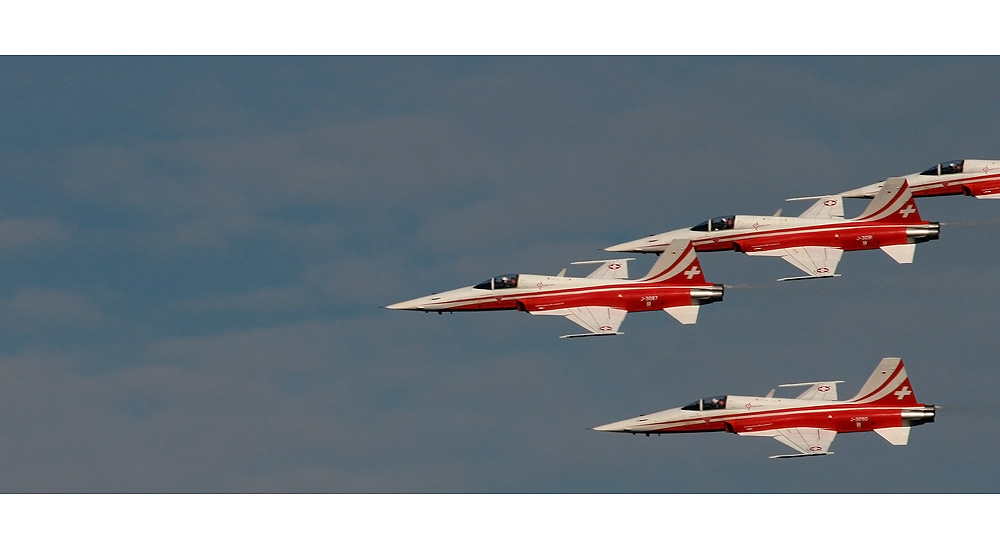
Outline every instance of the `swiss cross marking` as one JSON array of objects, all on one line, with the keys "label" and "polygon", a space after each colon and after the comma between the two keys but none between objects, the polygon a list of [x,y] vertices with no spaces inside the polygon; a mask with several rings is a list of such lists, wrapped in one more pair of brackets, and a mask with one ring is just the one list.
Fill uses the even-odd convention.
[{"label": "swiss cross marking", "polygon": [[810,452],[818,452],[823,450],[824,449],[820,446],[816,445],[812,446],[810,446],[809,449]]},{"label": "swiss cross marking", "polygon": [[613,331],[612,327],[611,326],[603,325],[605,326],[600,326],[599,329],[602,332],[609,332]]},{"label": "swiss cross marking", "polygon": [[831,386],[827,385],[824,385],[817,387],[817,391],[820,392],[827,392],[831,390]]},{"label": "swiss cross marking", "polygon": [[829,199],[823,202],[824,206],[831,207],[835,206],[837,205],[837,201],[832,199]]},{"label": "swiss cross marking", "polygon": [[899,390],[893,393],[896,395],[898,400],[902,400],[907,396],[913,393],[907,386],[904,386]]},{"label": "swiss cross marking", "polygon": [[684,273],[689,280],[701,273],[701,272],[696,265],[692,265],[692,266],[689,270],[684,272]]},{"label": "swiss cross marking", "polygon": [[830,269],[827,267],[821,267],[816,269],[816,272],[821,274],[825,274],[830,272]]},{"label": "swiss cross marking", "polygon": [[612,263],[608,265],[608,269],[612,270],[616,270],[621,268],[623,266],[619,263]]},{"label": "swiss cross marking", "polygon": [[915,207],[911,204],[908,204],[905,208],[899,211],[903,218],[906,218],[911,214],[915,213],[916,211]]}]

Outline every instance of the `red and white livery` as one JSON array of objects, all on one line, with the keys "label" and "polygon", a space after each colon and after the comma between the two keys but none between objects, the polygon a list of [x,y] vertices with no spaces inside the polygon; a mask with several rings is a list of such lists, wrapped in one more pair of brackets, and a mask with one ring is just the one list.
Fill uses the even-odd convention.
[{"label": "red and white livery", "polygon": [[787,458],[833,454],[829,449],[836,435],[840,433],[873,431],[894,445],[907,445],[911,426],[935,421],[935,406],[918,404],[901,358],[883,358],[868,380],[855,397],[846,401],[837,401],[836,384],[843,381],[827,381],[783,385],[778,387],[808,386],[806,390],[795,399],[774,398],[774,388],[764,397],[722,395],[700,399],[686,406],[637,417],[593,428],[598,431],[617,432],[648,435],[653,434],[724,431],[744,436],[769,436],[796,450],[796,454],[776,455],[769,458]]},{"label": "red and white livery", "polygon": [[[1000,199],[1000,160],[963,159],[943,162],[921,172],[903,176],[907,181],[914,197],[949,195],[961,195],[972,196],[979,199]],[[867,186],[841,193],[842,196],[852,198],[873,198],[888,180],[884,180]]]},{"label": "red and white livery", "polygon": [[788,277],[781,280],[835,277],[837,266],[844,251],[881,249],[899,263],[912,263],[916,244],[939,238],[940,223],[924,221],[920,215],[906,181],[901,178],[891,178],[881,188],[863,213],[854,219],[844,219],[843,200],[841,195],[823,196],[799,217],[781,217],[780,211],[773,216],[733,215],[714,218],[688,229],[679,229],[608,247],[609,251],[659,252],[676,239],[690,240],[697,251],[735,250],[749,255],[778,256],[805,272],[806,276]]},{"label": "red and white livery", "polygon": [[600,264],[596,270],[586,277],[564,277],[565,269],[558,275],[507,274],[494,277],[474,286],[456,289],[386,306],[388,309],[445,312],[499,310],[519,310],[535,315],[552,315],[563,316],[586,329],[588,333],[566,335],[562,338],[624,334],[618,330],[628,312],[664,310],[683,324],[696,323],[700,305],[721,301],[724,293],[723,285],[706,283],[694,248],[690,242],[678,240],[666,247],[647,275],[639,280],[628,280],[627,259],[587,261],[574,264]]}]

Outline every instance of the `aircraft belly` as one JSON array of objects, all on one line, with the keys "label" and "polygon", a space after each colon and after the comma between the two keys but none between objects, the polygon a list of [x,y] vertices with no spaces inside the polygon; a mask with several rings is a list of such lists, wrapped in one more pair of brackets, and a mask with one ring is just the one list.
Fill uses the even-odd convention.
[{"label": "aircraft belly", "polygon": [[516,300],[504,298],[489,298],[487,299],[481,299],[474,301],[465,302],[441,309],[440,311],[480,311],[503,310],[510,310],[517,309],[517,305]]},{"label": "aircraft belly", "polygon": [[842,409],[840,410],[827,408],[814,411],[789,412],[785,414],[770,414],[744,419],[735,418],[729,421],[735,431],[740,433],[803,427],[825,429],[842,433],[871,431],[876,429],[902,426],[902,419],[899,410],[867,407],[869,408]]},{"label": "aircraft belly", "polygon": [[911,192],[914,197],[943,196],[952,195],[960,195],[964,193],[962,186],[958,185],[951,186],[946,184],[942,186],[929,186],[925,188],[915,188],[911,187]]},{"label": "aircraft belly", "polygon": [[908,241],[905,228],[899,227],[890,229],[852,228],[839,232],[836,246],[846,251],[866,250],[900,244],[907,244]]},{"label": "aircraft belly", "polygon": [[692,241],[696,252],[705,252],[730,250],[734,249],[734,243],[732,240],[706,239],[702,239],[704,240]]},{"label": "aircraft belly", "polygon": [[525,310],[532,311],[585,307],[606,307],[624,310],[630,312],[655,311],[670,307],[693,305],[690,287],[650,287],[622,288],[595,290],[578,293],[568,293],[538,298],[522,298],[520,302]]},{"label": "aircraft belly", "polygon": [[630,290],[622,293],[622,299],[623,307],[628,311],[632,312],[661,310],[670,307],[694,305],[689,287],[680,288],[654,287]]},{"label": "aircraft belly", "polygon": [[809,412],[805,411],[791,412],[783,414],[774,414],[746,419],[735,419],[730,422],[736,432],[752,432],[799,427],[809,427],[835,430],[838,412],[826,410]]},{"label": "aircraft belly", "polygon": [[740,251],[745,252],[762,252],[801,247],[824,247],[839,248],[838,229],[833,229],[790,232],[779,235],[767,235],[755,238],[746,238],[739,241]]},{"label": "aircraft belly", "polygon": [[548,310],[587,307],[607,307],[623,309],[619,291],[597,290],[591,290],[586,292],[572,293],[562,293],[536,298],[525,298],[520,301],[527,311],[544,311]]},{"label": "aircraft belly", "polygon": [[711,432],[716,432],[725,431],[725,426],[723,422],[713,421],[707,419],[696,421],[691,421],[680,424],[658,428],[650,431],[650,433],[688,433]]},{"label": "aircraft belly", "polygon": [[1000,194],[1000,176],[989,175],[966,178],[962,178],[948,181],[927,183],[923,185],[911,186],[911,191],[914,197],[956,195],[970,195],[978,197]]},{"label": "aircraft belly", "polygon": [[970,186],[970,191],[973,196],[984,198],[996,198],[996,196],[1000,196],[1000,182],[995,181],[974,186]]},{"label": "aircraft belly", "polygon": [[887,411],[881,410],[870,409],[866,410],[861,410],[845,411],[836,416],[835,430],[841,433],[862,432],[871,431],[876,429],[902,426],[902,418],[899,411]]}]

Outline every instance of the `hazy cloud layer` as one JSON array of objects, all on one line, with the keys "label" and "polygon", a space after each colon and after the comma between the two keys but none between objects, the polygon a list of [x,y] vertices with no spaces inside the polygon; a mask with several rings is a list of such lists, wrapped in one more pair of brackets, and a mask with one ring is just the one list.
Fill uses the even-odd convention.
[{"label": "hazy cloud layer", "polygon": [[[731,285],[724,302],[705,307],[696,326],[682,326],[661,312],[629,315],[622,337],[565,341],[568,321],[509,312],[437,316],[380,309],[386,304],[468,284],[505,272],[555,273],[573,261],[607,257],[604,246],[730,213],[798,213],[808,206],[783,199],[856,187],[953,158],[997,158],[996,61],[992,58],[548,58],[8,58],[0,60],[0,263],[6,282],[0,296],[0,464],[0,490],[11,492],[633,492],[997,492],[988,457],[996,455],[995,397],[996,294],[999,203],[962,197],[920,199],[923,217],[946,222],[939,241],[919,245],[914,265],[899,265],[880,252],[848,253],[837,280],[776,284],[795,269],[778,259],[719,253],[701,255],[707,279]],[[781,383],[843,378],[842,395],[853,394],[882,356],[903,356],[920,400],[944,406],[935,423],[914,429],[908,447],[893,447],[871,433],[838,436],[834,456],[809,461],[768,461],[780,443],[719,433],[647,438],[587,431],[592,426],[722,393],[761,394]],[[633,277],[645,273],[653,259],[640,256],[631,267]]]}]

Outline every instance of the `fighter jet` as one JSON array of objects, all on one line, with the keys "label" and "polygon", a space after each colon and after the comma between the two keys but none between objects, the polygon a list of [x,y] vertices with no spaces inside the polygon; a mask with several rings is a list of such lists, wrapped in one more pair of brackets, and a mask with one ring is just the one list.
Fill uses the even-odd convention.
[{"label": "fighter jet", "polygon": [[627,263],[632,258],[578,262],[573,264],[601,264],[587,277],[564,277],[565,269],[556,276],[521,274],[498,275],[474,286],[456,289],[386,306],[388,309],[445,312],[497,310],[519,310],[535,315],[550,315],[563,316],[586,329],[588,333],[564,335],[560,338],[625,334],[618,330],[628,312],[663,310],[684,324],[696,323],[700,305],[721,301],[724,293],[723,285],[706,283],[693,246],[687,240],[674,240],[662,253],[646,276],[637,280],[628,280]]},{"label": "fighter jet", "polygon": [[778,281],[816,278],[837,277],[836,268],[844,251],[864,250],[880,248],[898,263],[912,263],[916,244],[939,238],[940,223],[922,221],[905,179],[890,178],[861,215],[852,219],[844,219],[842,196],[834,195],[822,197],[799,217],[781,217],[780,210],[773,216],[731,215],[711,219],[688,229],[679,229],[608,247],[607,251],[658,252],[675,239],[691,240],[697,251],[735,250],[749,255],[778,256],[805,272],[807,276],[785,277]]},{"label": "fighter jet", "polygon": [[836,385],[843,381],[827,381],[798,384],[785,384],[778,387],[809,386],[804,392],[794,399],[774,398],[774,388],[765,397],[749,397],[733,395],[720,395],[697,400],[688,405],[596,427],[592,430],[648,435],[670,433],[723,431],[744,436],[770,436],[796,450],[796,454],[775,455],[769,458],[789,458],[833,454],[829,449],[837,433],[873,431],[894,445],[907,445],[910,427],[935,421],[935,406],[917,403],[901,358],[883,358],[868,380],[855,397],[846,401],[837,401]]},{"label": "fighter jet", "polygon": [[[960,195],[973,196],[979,199],[1000,199],[1000,160],[965,159],[942,162],[921,172],[902,176],[908,183],[914,197],[949,195]],[[888,180],[884,180],[870,185],[841,193],[842,196],[850,198],[873,198]],[[804,197],[801,199],[808,199],[816,197]]]}]

